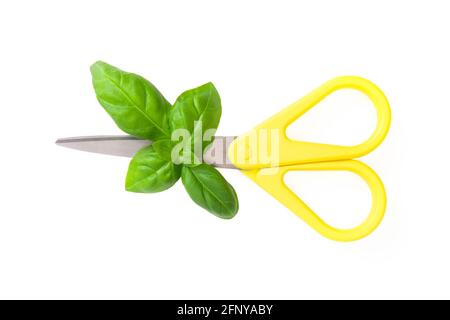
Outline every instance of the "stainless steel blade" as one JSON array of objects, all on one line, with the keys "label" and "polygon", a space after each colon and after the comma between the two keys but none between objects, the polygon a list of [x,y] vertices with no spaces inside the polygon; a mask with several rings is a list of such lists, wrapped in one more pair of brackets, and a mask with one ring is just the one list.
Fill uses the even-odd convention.
[{"label": "stainless steel blade", "polygon": [[212,144],[208,147],[203,156],[203,161],[216,167],[224,168],[237,169],[231,162],[228,157],[227,151],[229,146],[236,136],[216,136]]},{"label": "stainless steel blade", "polygon": [[[151,143],[151,141],[141,139],[131,136],[116,136],[106,135],[104,136],[90,136],[61,138],[56,141],[57,145],[82,151],[126,157],[132,157],[137,151]],[[204,153],[203,161],[216,167],[237,169],[229,160],[227,155],[227,151],[230,144],[236,137],[232,136],[216,136],[213,142]]]},{"label": "stainless steel blade", "polygon": [[131,136],[110,136],[107,135],[103,136],[89,136],[77,137],[61,138],[56,141],[57,145],[82,151],[126,157],[132,157],[139,150],[145,146],[146,146],[152,143],[148,140],[144,140]]}]

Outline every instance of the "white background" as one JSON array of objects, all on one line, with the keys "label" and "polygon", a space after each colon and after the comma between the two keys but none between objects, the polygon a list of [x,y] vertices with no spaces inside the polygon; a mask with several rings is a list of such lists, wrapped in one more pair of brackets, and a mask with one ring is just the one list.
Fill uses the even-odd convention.
[{"label": "white background", "polygon": [[[190,1],[12,1],[0,3],[0,105],[1,111],[0,222],[0,298],[416,298],[450,298],[450,212],[449,208],[450,70],[450,8],[447,1]],[[143,195],[124,192],[124,179],[129,159],[78,152],[53,145],[58,137],[95,134],[121,134],[119,130],[97,102],[91,84],[89,65],[100,59],[150,79],[171,102],[185,90],[212,80],[222,96],[223,114],[218,134],[229,135],[242,133],[327,80],[339,75],[357,75],[369,78],[383,90],[391,103],[393,120],[389,136],[376,151],[363,159],[379,173],[389,194],[385,220],[371,236],[355,243],[338,243],[323,238],[238,171],[221,170],[239,194],[240,211],[234,220],[223,221],[198,208],[189,198],[180,183],[164,193]],[[348,174],[288,176],[288,182],[324,218],[338,226],[356,223],[363,218],[370,206],[365,185]],[[306,138],[363,139],[373,123],[371,110],[360,96],[348,95],[349,105],[337,101],[333,108],[319,107],[294,133]],[[361,109],[353,104],[361,100]]]}]

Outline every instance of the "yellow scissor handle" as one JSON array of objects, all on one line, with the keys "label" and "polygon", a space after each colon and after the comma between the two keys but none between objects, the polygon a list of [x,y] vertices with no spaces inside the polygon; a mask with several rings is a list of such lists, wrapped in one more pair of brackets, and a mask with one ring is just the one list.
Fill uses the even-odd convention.
[{"label": "yellow scissor handle", "polygon": [[[287,166],[276,168],[268,168],[251,170],[242,172],[254,181],[261,187],[298,216],[314,229],[322,235],[330,239],[338,241],[354,241],[362,238],[370,234],[380,223],[384,215],[386,204],[386,197],[384,187],[381,181],[375,172],[369,167],[361,162],[354,160],[324,162]],[[284,175],[290,171],[299,171],[302,170],[344,170],[353,172],[363,178],[370,188],[372,196],[372,208],[366,220],[360,225],[351,229],[337,229],[327,224],[304,203],[292,190],[288,188],[284,181]],[[278,173],[273,171],[278,169]]]},{"label": "yellow scissor handle", "polygon": [[[235,139],[228,149],[228,157],[237,168],[248,170],[260,168],[315,162],[353,159],[365,155],[374,149],[382,142],[386,135],[390,125],[391,114],[388,102],[382,91],[370,81],[360,77],[350,76],[342,76],[329,81],[313,91],[303,98],[289,106],[265,121],[249,132]],[[372,101],[377,111],[377,126],[372,135],[364,142],[355,146],[343,146],[296,141],[289,139],[286,135],[286,128],[299,117],[331,93],[340,89],[354,89],[365,93]]]}]

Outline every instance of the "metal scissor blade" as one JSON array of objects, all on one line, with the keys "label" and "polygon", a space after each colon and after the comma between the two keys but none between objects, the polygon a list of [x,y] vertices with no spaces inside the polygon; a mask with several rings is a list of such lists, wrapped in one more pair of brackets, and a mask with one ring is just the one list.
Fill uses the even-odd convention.
[{"label": "metal scissor blade", "polygon": [[[103,136],[94,136],[72,137],[58,139],[56,142],[57,145],[82,151],[126,157],[132,157],[137,151],[146,146],[151,144],[151,141],[141,139],[131,136],[122,135],[118,136],[105,135]],[[236,137],[232,136],[216,136],[210,147],[208,147],[204,154],[203,158],[204,162],[212,165],[216,167],[227,168],[236,168],[230,161],[227,155],[227,151],[230,144]]]},{"label": "metal scissor blade", "polygon": [[89,136],[77,137],[61,138],[56,141],[57,145],[82,151],[126,157],[132,157],[137,151],[151,143],[150,141],[141,139],[131,136],[114,136],[107,135],[103,136]]},{"label": "metal scissor blade", "polygon": [[215,136],[213,142],[205,151],[203,157],[203,161],[216,167],[224,168],[237,169],[231,162],[228,156],[228,150],[230,143],[238,137],[234,136]]}]

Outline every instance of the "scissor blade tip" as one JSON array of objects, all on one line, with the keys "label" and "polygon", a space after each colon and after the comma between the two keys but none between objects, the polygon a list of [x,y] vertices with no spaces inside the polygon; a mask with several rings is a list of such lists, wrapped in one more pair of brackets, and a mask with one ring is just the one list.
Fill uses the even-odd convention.
[{"label": "scissor blade tip", "polygon": [[64,143],[65,142],[64,139],[57,139],[55,142],[56,145],[60,145]]},{"label": "scissor blade tip", "polygon": [[76,142],[74,141],[69,138],[58,138],[55,142],[55,144],[59,146],[67,147],[73,144],[70,143],[72,142]]}]

